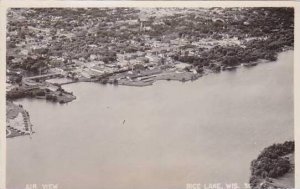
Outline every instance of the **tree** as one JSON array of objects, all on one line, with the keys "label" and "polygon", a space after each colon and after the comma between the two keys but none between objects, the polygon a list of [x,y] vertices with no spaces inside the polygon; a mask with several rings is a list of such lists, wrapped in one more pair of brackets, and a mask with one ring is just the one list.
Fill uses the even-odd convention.
[{"label": "tree", "polygon": [[239,61],[237,57],[231,56],[225,56],[222,62],[223,65],[228,66],[237,66],[239,63]]}]

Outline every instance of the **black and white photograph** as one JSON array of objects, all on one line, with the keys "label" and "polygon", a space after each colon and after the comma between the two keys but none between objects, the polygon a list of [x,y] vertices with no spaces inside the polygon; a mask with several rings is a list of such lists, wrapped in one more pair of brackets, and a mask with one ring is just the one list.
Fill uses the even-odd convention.
[{"label": "black and white photograph", "polygon": [[27,7],[11,7],[6,10],[6,93],[6,189],[285,189],[295,189],[294,84],[294,30],[295,8],[283,5],[282,7],[255,7],[251,6],[213,7]]}]

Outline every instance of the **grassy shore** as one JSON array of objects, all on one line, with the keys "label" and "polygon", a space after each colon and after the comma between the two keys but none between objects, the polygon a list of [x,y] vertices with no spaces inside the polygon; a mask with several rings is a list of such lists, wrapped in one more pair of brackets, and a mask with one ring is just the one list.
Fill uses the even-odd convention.
[{"label": "grassy shore", "polygon": [[17,105],[12,102],[8,101],[6,103],[6,134],[7,138],[11,138],[19,136],[29,135],[33,133],[32,129],[32,125],[30,121],[30,118],[28,113],[21,105]]}]

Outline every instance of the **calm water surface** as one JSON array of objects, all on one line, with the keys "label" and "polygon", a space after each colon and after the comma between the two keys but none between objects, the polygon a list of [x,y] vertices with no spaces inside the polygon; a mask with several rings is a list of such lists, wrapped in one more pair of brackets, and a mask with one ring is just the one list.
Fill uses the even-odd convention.
[{"label": "calm water surface", "polygon": [[94,83],[80,83],[64,86],[69,91],[73,91],[78,100],[64,105],[50,103],[42,100],[36,100],[24,99],[19,101],[29,112],[36,132],[31,139],[25,136],[7,140],[7,189],[24,189],[26,184],[34,183],[41,184],[58,184],[60,189],[131,189],[135,188],[144,189],[185,189],[187,183],[248,183],[250,162],[255,158],[262,149],[273,143],[293,139],[293,50],[280,54],[279,60],[275,63],[265,63],[252,68],[241,68],[235,71],[212,74],[196,81],[183,83],[162,81],[148,87],[106,86]]}]

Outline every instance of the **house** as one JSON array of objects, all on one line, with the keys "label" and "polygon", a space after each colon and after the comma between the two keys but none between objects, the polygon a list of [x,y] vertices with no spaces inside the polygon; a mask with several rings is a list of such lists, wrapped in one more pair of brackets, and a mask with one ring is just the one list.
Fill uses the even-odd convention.
[{"label": "house", "polygon": [[49,72],[54,73],[58,73],[64,75],[65,73],[65,71],[63,69],[59,68],[51,68],[50,67]]},{"label": "house", "polygon": [[179,70],[182,70],[187,69],[192,67],[192,65],[185,63],[177,63],[176,65],[175,63],[175,68]]}]

